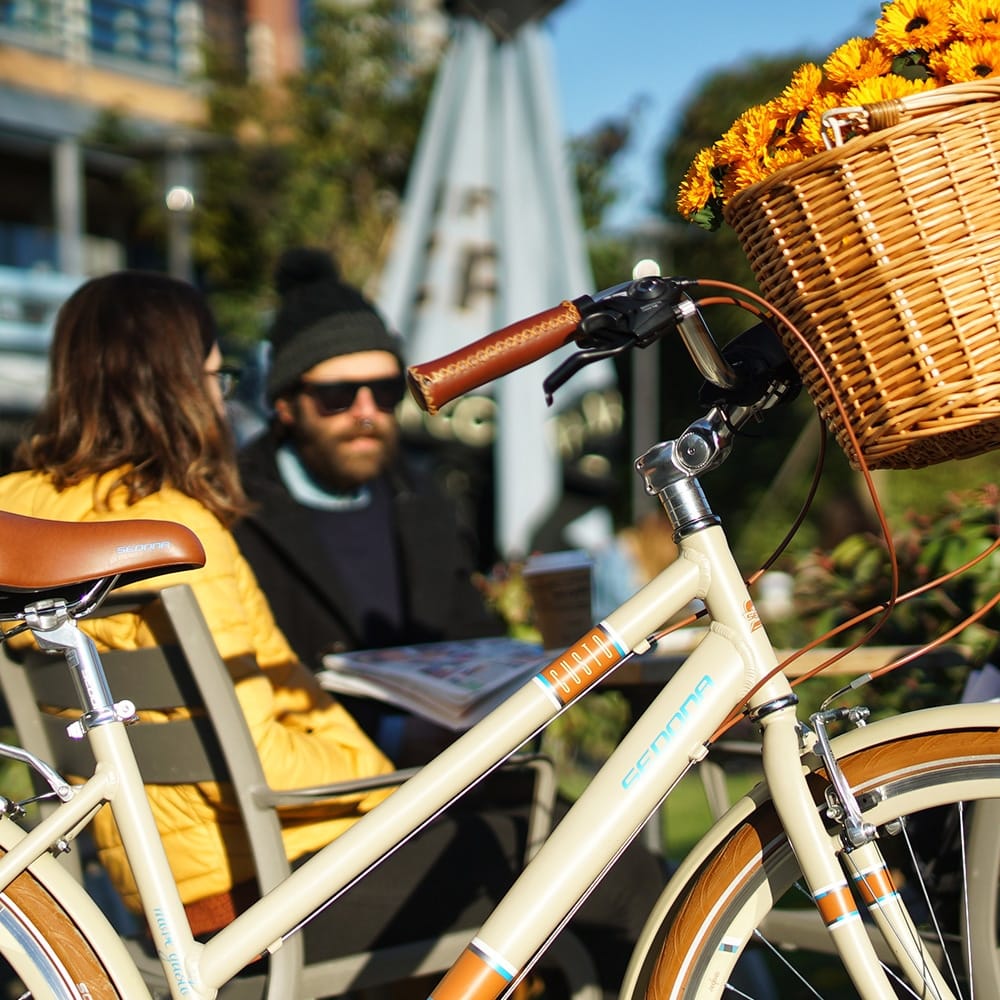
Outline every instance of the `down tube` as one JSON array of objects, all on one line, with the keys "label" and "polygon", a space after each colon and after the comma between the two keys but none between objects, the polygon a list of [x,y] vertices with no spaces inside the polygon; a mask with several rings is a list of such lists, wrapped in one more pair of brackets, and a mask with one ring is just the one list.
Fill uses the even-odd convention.
[{"label": "down tube", "polygon": [[478,724],[455,741],[390,796],[267,894],[267,906],[257,903],[216,934],[201,952],[200,968],[203,982],[224,984],[253,956],[281,938],[288,928],[327,901],[333,891],[344,888],[396,847],[410,834],[548,724],[568,704],[592,686],[697,595],[702,573],[695,563],[681,557],[609,617],[619,623],[613,628],[605,622],[594,627]]},{"label": "down tube", "polygon": [[532,960],[540,942],[549,940],[568,912],[584,896],[662,801],[668,789],[679,779],[732,707],[746,693],[745,664],[733,644],[719,633],[712,630],[634,726],[550,837],[433,993],[433,1000],[495,1000]]}]

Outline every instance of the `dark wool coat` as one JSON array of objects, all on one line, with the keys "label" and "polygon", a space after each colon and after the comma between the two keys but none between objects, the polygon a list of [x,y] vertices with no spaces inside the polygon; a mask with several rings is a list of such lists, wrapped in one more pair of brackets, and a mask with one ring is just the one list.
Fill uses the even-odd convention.
[{"label": "dark wool coat", "polygon": [[[323,653],[364,647],[362,626],[349,598],[350,586],[324,559],[324,549],[312,536],[301,506],[293,499],[278,476],[273,436],[266,434],[249,443],[240,454],[241,476],[255,510],[235,527],[234,534],[269,601],[278,624],[301,659],[314,669],[320,669]],[[404,621],[402,631],[384,646],[502,634],[503,624],[487,611],[472,579],[474,562],[470,537],[462,531],[453,505],[431,484],[402,474],[392,479],[392,523],[386,527],[393,532],[401,575]]]}]

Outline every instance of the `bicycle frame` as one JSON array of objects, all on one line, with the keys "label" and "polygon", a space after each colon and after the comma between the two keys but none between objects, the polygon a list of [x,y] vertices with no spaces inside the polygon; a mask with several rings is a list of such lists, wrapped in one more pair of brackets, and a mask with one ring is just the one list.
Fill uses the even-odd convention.
[{"label": "bicycle frame", "polygon": [[[130,715],[130,705],[113,703],[92,641],[71,622],[35,635],[46,648],[64,650],[79,675],[92,750],[98,763],[94,774],[0,860],[1,887],[62,839],[70,837],[104,802],[110,803],[145,906],[145,915],[176,997],[207,998],[259,954],[280,948],[284,938],[331,898],[336,897],[632,655],[649,649],[649,637],[692,600],[703,600],[712,622],[707,634],[621,742],[433,994],[440,1000],[461,997],[494,1000],[519,979],[666,797],[675,783],[705,752],[705,744],[734,708],[744,705],[749,691],[777,666],[775,654],[719,526],[702,518],[697,528],[679,538],[680,558],[374,809],[203,945],[193,938],[150,811],[122,719]],[[851,898],[831,840],[809,797],[800,763],[802,742],[789,683],[779,672],[749,700],[764,731],[764,772],[813,892],[857,983],[885,982]],[[891,997],[876,986],[866,985],[863,996]]]}]

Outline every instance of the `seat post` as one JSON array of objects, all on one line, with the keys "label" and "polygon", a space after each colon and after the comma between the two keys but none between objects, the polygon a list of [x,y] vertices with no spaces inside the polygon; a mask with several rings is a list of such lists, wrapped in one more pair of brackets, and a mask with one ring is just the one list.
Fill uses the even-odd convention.
[{"label": "seat post", "polygon": [[67,728],[71,738],[81,739],[90,728],[116,721],[126,722],[135,719],[135,705],[129,701],[114,703],[100,658],[92,639],[78,627],[76,620],[70,615],[66,602],[61,600],[46,600],[30,606],[25,610],[25,621],[41,648],[48,652],[58,652],[64,655],[78,695],[83,713],[80,719]]}]

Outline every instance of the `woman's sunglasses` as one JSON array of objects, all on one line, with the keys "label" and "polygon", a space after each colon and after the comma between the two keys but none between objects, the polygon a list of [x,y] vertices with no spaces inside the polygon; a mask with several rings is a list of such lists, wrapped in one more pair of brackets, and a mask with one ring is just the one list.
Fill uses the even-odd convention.
[{"label": "woman's sunglasses", "polygon": [[240,368],[227,365],[212,371],[206,371],[205,376],[217,378],[223,400],[227,401],[233,398],[237,390],[242,373]]},{"label": "woman's sunglasses", "polygon": [[353,381],[319,382],[300,382],[298,388],[300,392],[312,398],[320,416],[329,416],[344,412],[351,408],[360,389],[368,388],[378,409],[384,412],[391,412],[402,400],[405,393],[405,383],[403,375],[383,378]]}]

